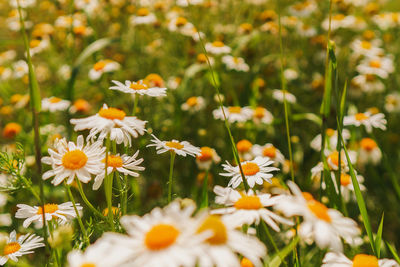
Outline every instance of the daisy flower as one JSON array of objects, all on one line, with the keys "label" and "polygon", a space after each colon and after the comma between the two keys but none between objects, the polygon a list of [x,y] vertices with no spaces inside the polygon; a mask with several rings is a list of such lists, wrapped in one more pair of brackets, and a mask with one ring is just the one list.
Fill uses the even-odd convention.
[{"label": "daisy flower", "polygon": [[372,57],[366,58],[363,60],[361,62],[356,68],[359,73],[364,74],[373,74],[385,79],[392,73],[394,72],[394,68],[393,61],[392,57],[391,57],[385,56],[387,57]]},{"label": "daisy flower", "polygon": [[29,70],[28,65],[25,60],[20,60],[12,64],[12,67],[14,71],[13,76],[13,77],[19,79],[17,78],[21,78],[26,75],[27,75]]},{"label": "daisy flower", "polygon": [[145,127],[146,121],[140,120],[133,116],[126,116],[126,113],[122,110],[116,108],[108,107],[105,103],[98,113],[89,117],[80,119],[71,119],[71,123],[75,125],[74,130],[79,131],[90,129],[90,132],[87,138],[90,139],[94,139],[97,134],[99,134],[98,139],[101,140],[105,139],[109,134],[111,140],[115,140],[117,144],[125,143],[123,144],[131,146],[131,137],[137,138],[139,135],[143,135],[146,131]]},{"label": "daisy flower", "polygon": [[100,79],[103,73],[107,73],[115,71],[119,69],[120,69],[120,64],[112,60],[106,59],[105,60],[101,60],[94,64],[92,68],[89,72],[89,78],[93,81]]},{"label": "daisy flower", "polygon": [[[232,107],[223,107],[227,120],[231,123],[238,122],[245,122],[251,119],[253,114],[252,108],[248,107],[230,106]],[[222,112],[221,108],[217,108],[219,109],[214,110],[213,113],[214,118],[217,119],[224,120],[223,112]]]},{"label": "daisy flower", "polygon": [[206,43],[205,46],[206,51],[214,55],[226,54],[231,52],[231,48],[230,47],[225,45],[222,41],[215,41],[212,43]]},{"label": "daisy flower", "polygon": [[7,123],[3,129],[2,134],[2,135],[4,138],[11,139],[18,135],[21,132],[22,128],[20,124],[13,122],[9,122],[11,123]]},{"label": "daisy flower", "polygon": [[387,122],[383,113],[372,114],[372,113],[368,111],[363,113],[358,113],[354,115],[349,115],[344,117],[343,124],[346,126],[353,125],[357,127],[364,125],[368,133],[371,133],[373,128],[378,128],[382,130],[386,130],[386,124]]},{"label": "daisy flower", "polygon": [[266,124],[271,124],[273,120],[273,116],[266,108],[260,107],[255,107],[257,108],[253,109],[253,121],[257,124],[263,123]]},{"label": "daisy flower", "polygon": [[209,232],[201,234],[196,234],[196,225],[191,217],[195,209],[195,205],[189,205],[182,209],[176,200],[162,209],[158,207],[154,209],[149,213],[141,217],[135,215],[131,216],[125,216],[121,218],[121,224],[126,229],[127,235],[112,233],[107,233],[102,237],[100,242],[105,242],[111,245],[113,251],[124,250],[129,249],[129,253],[123,253],[119,258],[122,263],[120,266],[124,267],[133,266],[166,267],[195,266],[199,245],[204,239],[210,236]]},{"label": "daisy flower", "polygon": [[360,145],[358,158],[358,162],[362,165],[364,165],[370,162],[375,165],[379,163],[380,162],[382,157],[382,153],[377,144],[373,139],[369,138],[364,138],[360,141],[359,145]]},{"label": "daisy flower", "polygon": [[[336,14],[331,17],[331,30],[335,31],[336,30],[340,28],[349,28],[353,25],[356,24],[356,17],[351,15],[346,16],[342,14]],[[326,18],[322,23],[322,27],[326,30],[330,29],[329,28],[329,18]]]},{"label": "daisy flower", "polygon": [[29,42],[29,47],[30,55],[32,56],[41,52],[45,50],[50,47],[50,42],[48,37],[44,37],[46,38],[38,39],[34,39]]},{"label": "daisy flower", "polygon": [[42,110],[45,111],[55,112],[58,111],[63,111],[67,110],[70,105],[70,101],[61,99],[62,98],[54,97],[49,97],[51,98],[46,98],[42,99],[41,106],[42,104]]},{"label": "daisy flower", "polygon": [[104,157],[105,148],[102,146],[102,142],[96,142],[92,144],[88,144],[84,145],[84,139],[81,134],[77,139],[77,143],[67,142],[65,138],[57,141],[54,150],[49,148],[48,151],[51,157],[43,157],[41,162],[52,166],[52,169],[43,174],[43,179],[45,180],[55,176],[51,184],[58,185],[67,178],[67,184],[71,184],[76,176],[81,182],[88,183],[91,179],[91,174],[97,175],[103,164],[102,160]]},{"label": "daisy flower", "polygon": [[[270,183],[273,176],[270,171],[280,170],[274,167],[267,167],[274,163],[269,158],[263,157],[256,157],[254,160],[241,162],[241,166],[246,180],[250,188],[253,188],[255,184],[263,185],[264,180]],[[226,162],[228,164],[222,164],[223,168],[226,173],[220,173],[221,176],[231,177],[231,179],[227,186],[237,187],[243,182],[239,166],[233,166]]]},{"label": "daisy flower", "polygon": [[216,195],[216,203],[227,206],[224,208],[216,209],[211,211],[211,214],[226,214],[227,219],[231,220],[236,223],[240,227],[245,224],[250,225],[254,223],[258,225],[261,219],[273,229],[278,232],[280,231],[277,222],[289,225],[294,225],[291,221],[282,217],[267,209],[266,207],[274,206],[281,198],[281,196],[271,197],[271,194],[255,194],[253,190],[250,189],[247,193],[238,191],[228,187],[224,188],[220,186],[214,186],[214,192]]},{"label": "daisy flower", "polygon": [[[62,223],[62,224],[66,222],[71,219],[76,217],[76,213],[71,201],[60,204],[44,204],[44,216],[46,221],[50,221],[53,219],[58,219],[58,222]],[[23,225],[26,229],[30,224],[35,221],[39,222],[42,226],[43,218],[43,210],[42,206],[36,206],[32,207],[28,205],[24,204],[17,204],[18,209],[14,217],[21,219],[25,219]],[[79,212],[83,209],[78,202],[76,206]]]},{"label": "daisy flower", "polygon": [[289,7],[289,13],[297,17],[307,17],[311,15],[317,8],[318,7],[317,5],[314,1],[310,0],[308,0],[294,4]]},{"label": "daisy flower", "polygon": [[246,139],[245,139],[238,141],[236,145],[239,155],[240,159],[249,160],[253,159],[254,157],[252,151],[253,144],[248,140]]},{"label": "daisy flower", "polygon": [[2,65],[7,62],[14,60],[16,58],[17,54],[15,50],[6,50],[8,51],[1,52],[0,55],[0,65]]},{"label": "daisy flower", "polygon": [[177,0],[176,3],[179,6],[186,7],[190,5],[198,5],[203,4],[204,0]]},{"label": "daisy flower", "polygon": [[286,216],[292,216],[297,215],[303,217],[303,221],[300,225],[299,232],[299,236],[303,238],[312,238],[320,249],[328,248],[334,251],[342,251],[343,248],[341,238],[350,240],[360,235],[360,231],[357,226],[356,222],[349,218],[344,217],[340,212],[334,209],[330,209],[316,200],[308,193],[302,193],[295,183],[289,181],[288,185],[294,195],[286,196],[279,201],[275,207],[282,212]]},{"label": "daisy flower", "polygon": [[[107,174],[111,174],[114,170],[125,175],[136,177],[140,176],[136,171],[142,171],[146,168],[138,165],[143,162],[143,158],[137,159],[139,151],[138,151],[132,156],[124,155],[120,156],[119,154],[115,155],[108,155],[107,168]],[[103,168],[95,178],[93,186],[93,190],[97,190],[101,185],[104,179],[105,175],[105,164],[102,164]],[[105,157],[102,162],[105,163]]]},{"label": "daisy flower", "polygon": [[192,23],[188,22],[186,18],[180,16],[175,18],[174,18],[169,22],[168,27],[169,31],[174,32],[178,32],[186,36],[191,36],[193,33],[194,26]]},{"label": "daisy flower", "polygon": [[141,8],[137,10],[136,15],[132,15],[130,18],[130,21],[132,25],[138,25],[153,24],[158,21],[157,20],[156,16],[152,13],[146,8]]},{"label": "daisy flower", "polygon": [[296,97],[292,94],[285,90],[274,89],[272,93],[273,98],[283,103],[285,98],[288,103],[296,103]]},{"label": "daisy flower", "polygon": [[13,8],[18,8],[18,4],[21,8],[26,8],[31,7],[35,5],[36,5],[36,0],[10,0],[9,3]]},{"label": "daisy flower", "polygon": [[377,39],[369,41],[368,40],[364,40],[356,39],[350,45],[350,46],[353,51],[354,55],[358,57],[359,56],[374,57],[382,55],[384,50],[381,48],[379,48],[379,45],[381,45],[381,40]]},{"label": "daisy flower", "polygon": [[[381,92],[385,90],[385,86],[380,79],[376,75],[372,74],[361,74],[356,76],[351,80],[351,84],[354,89],[359,89],[359,91],[367,93]],[[362,95],[362,93],[359,94]]]},{"label": "daisy flower", "polygon": [[266,254],[266,250],[265,245],[256,238],[243,233],[239,230],[237,230],[237,224],[226,216],[208,215],[204,213],[197,216],[197,221],[198,227],[197,231],[199,234],[208,233],[213,233],[210,237],[204,241],[201,247],[201,252],[198,259],[199,264],[197,265],[204,267],[223,267],[227,266],[232,267],[240,267],[240,261],[236,253],[242,255],[250,260],[257,267],[262,266],[260,258],[263,258]]},{"label": "daisy flower", "polygon": [[147,145],[147,147],[155,146],[158,154],[164,153],[170,151],[182,156],[186,157],[186,155],[192,156],[194,157],[201,154],[201,149],[190,144],[189,142],[185,141],[178,141],[174,139],[170,141],[163,141],[159,140],[156,136],[152,134],[153,139],[151,140],[152,144]]},{"label": "daisy flower", "polygon": [[113,80],[112,82],[116,85],[115,86],[111,86],[109,89],[113,90],[117,90],[126,93],[133,94],[146,95],[154,97],[166,96],[166,92],[167,88],[155,87],[150,86],[145,82],[141,80],[137,82],[133,82],[126,80],[124,84],[118,81]]},{"label": "daisy flower", "polygon": [[186,102],[181,105],[181,109],[185,111],[196,112],[202,110],[205,106],[205,101],[203,97],[199,96],[192,96],[187,99]]},{"label": "daisy flower", "polygon": [[[326,142],[325,149],[330,150],[336,150],[338,135],[337,131],[331,128],[327,128],[325,134],[325,138]],[[317,151],[321,151],[321,134],[318,134],[318,135],[314,137],[310,144],[311,148],[312,148]],[[349,139],[350,139],[350,132],[346,129],[342,129],[342,136],[345,142]]]},{"label": "daisy flower", "polygon": [[212,163],[219,163],[221,159],[216,152],[215,149],[205,146],[200,148],[202,149],[201,150],[200,154],[196,156],[196,161],[197,165],[200,170],[207,170],[211,168]]},{"label": "daisy flower", "polygon": [[234,57],[230,55],[226,55],[222,57],[222,62],[226,65],[229,70],[234,70],[239,71],[248,72],[250,68],[249,67],[245,62],[243,58],[239,57]]},{"label": "daisy flower", "polygon": [[[347,159],[343,150],[340,152],[342,152],[340,156],[340,164],[339,163],[339,155],[338,151],[329,151],[327,150],[323,153],[325,154],[327,163],[332,175],[334,175],[334,171],[338,171],[340,165],[341,169],[344,173],[348,171],[348,164]],[[320,179],[321,172],[324,170],[324,166],[323,162],[319,162],[316,166],[311,169],[312,177],[313,179],[317,178]],[[356,154],[358,154],[354,151],[349,151],[349,156],[352,164],[355,164],[356,160]]]},{"label": "daisy flower", "polygon": [[[341,192],[343,199],[347,202],[350,200],[355,200],[354,186],[350,175],[346,173],[341,173],[340,182]],[[366,187],[362,184],[364,181],[364,177],[355,173],[356,174],[356,178],[358,182],[361,191],[365,191]],[[333,175],[332,174],[332,179],[334,184],[337,190],[337,185],[335,176]],[[325,187],[325,182],[321,185]]]},{"label": "daisy flower", "polygon": [[395,92],[397,93],[388,94],[385,98],[385,108],[389,113],[394,112],[400,112],[400,93]]},{"label": "daisy flower", "polygon": [[40,247],[44,247],[43,238],[35,235],[36,234],[30,234],[22,235],[17,238],[16,231],[12,231],[7,239],[7,244],[4,246],[2,256],[0,256],[0,265],[4,265],[10,259],[15,262],[17,262],[19,257],[23,255],[30,254],[34,253],[33,250]]},{"label": "daisy flower", "polygon": [[364,266],[375,267],[400,267],[400,265],[396,261],[389,259],[379,259],[373,255],[359,254],[354,256],[353,260],[351,260],[342,253],[338,252],[328,252],[323,259],[323,263],[320,267],[360,267]]},{"label": "daisy flower", "polygon": [[281,152],[274,145],[270,143],[266,144],[262,146],[258,145],[257,144],[252,147],[252,154],[257,157],[258,156],[267,157],[274,161],[274,165],[276,166],[279,164],[284,164],[285,160],[285,158]]},{"label": "daisy flower", "polygon": [[88,101],[87,101],[83,99],[77,99],[69,109],[69,112],[73,114],[78,113],[87,113],[91,108],[91,106]]}]

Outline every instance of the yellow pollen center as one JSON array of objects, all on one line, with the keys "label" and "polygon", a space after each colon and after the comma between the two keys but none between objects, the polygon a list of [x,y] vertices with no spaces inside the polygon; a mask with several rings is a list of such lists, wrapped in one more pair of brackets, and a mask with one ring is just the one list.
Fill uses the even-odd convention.
[{"label": "yellow pollen center", "polygon": [[361,43],[361,47],[364,49],[371,49],[372,47],[371,43],[367,41],[362,41]]},{"label": "yellow pollen center", "polygon": [[62,165],[67,169],[75,170],[78,169],[82,168],[87,163],[88,159],[88,158],[85,153],[80,150],[74,150],[72,151],[66,152],[62,158]]},{"label": "yellow pollen center", "polygon": [[169,141],[165,143],[165,145],[171,148],[180,149],[184,148],[184,145],[183,145],[178,142],[173,141]]},{"label": "yellow pollen center", "polygon": [[306,192],[302,192],[302,195],[306,201],[311,201],[315,199],[313,197],[310,193]]},{"label": "yellow pollen center", "polygon": [[96,267],[96,264],[92,263],[83,263],[83,264],[79,266],[81,267]]},{"label": "yellow pollen center", "polygon": [[326,131],[327,136],[331,137],[335,134],[335,130],[334,130],[330,128],[329,127]]},{"label": "yellow pollen center", "polygon": [[178,17],[175,23],[177,27],[179,27],[183,26],[187,24],[187,19],[183,17]]},{"label": "yellow pollen center", "polygon": [[340,182],[342,186],[346,186],[350,184],[351,183],[351,179],[350,175],[346,174],[341,174]]},{"label": "yellow pollen center", "polygon": [[215,41],[211,44],[215,47],[224,47],[224,43],[220,41]]},{"label": "yellow pollen center", "polygon": [[[108,158],[108,163],[107,163],[109,167],[118,168],[123,166],[123,161],[121,157],[116,155],[109,155]],[[105,159],[102,161],[105,162]]]},{"label": "yellow pollen center", "polygon": [[229,107],[228,109],[230,113],[232,113],[239,114],[241,111],[241,107],[234,106],[236,107]]},{"label": "yellow pollen center", "polygon": [[51,97],[49,100],[50,103],[57,103],[61,101],[63,99],[56,97]]},{"label": "yellow pollen center", "polygon": [[100,61],[96,63],[93,67],[94,70],[98,71],[103,70],[106,65],[106,62],[104,61]]},{"label": "yellow pollen center", "polygon": [[367,82],[372,82],[376,80],[376,76],[372,74],[366,74],[365,77]]},{"label": "yellow pollen center", "polygon": [[249,141],[245,139],[242,140],[237,143],[237,147],[238,151],[242,153],[247,152],[252,148],[252,143]]},{"label": "yellow pollen center", "polygon": [[207,61],[207,56],[205,54],[201,53],[202,54],[198,54],[197,57],[197,61],[201,63],[206,63]]},{"label": "yellow pollen center", "polygon": [[29,46],[31,47],[29,48],[34,48],[39,46],[41,42],[40,40],[34,39],[35,40],[31,40]]},{"label": "yellow pollen center", "polygon": [[271,158],[275,158],[276,156],[277,149],[273,146],[270,146],[263,149],[263,156]]},{"label": "yellow pollen center", "polygon": [[339,153],[336,151],[334,152],[328,156],[328,158],[331,162],[333,164],[336,166],[340,165],[339,164]]},{"label": "yellow pollen center", "polygon": [[254,267],[254,266],[250,260],[246,258],[243,258],[241,261],[241,267]]},{"label": "yellow pollen center", "polygon": [[355,115],[355,119],[358,121],[362,121],[368,119],[368,116],[363,113],[358,113]]},{"label": "yellow pollen center", "polygon": [[335,20],[342,20],[346,17],[342,14],[336,14],[338,15],[334,15],[333,18]]},{"label": "yellow pollen center", "polygon": [[369,138],[363,138],[360,143],[360,145],[364,150],[371,151],[377,147],[377,145],[376,143],[373,139]]},{"label": "yellow pollen center", "polygon": [[263,207],[261,203],[260,198],[257,196],[243,196],[233,204],[236,209],[255,210],[259,209]]},{"label": "yellow pollen center", "polygon": [[99,112],[98,111],[99,116],[100,116],[107,119],[113,120],[115,119],[122,120],[125,118],[126,114],[125,112],[119,109],[115,108],[110,108],[104,109],[106,108],[101,108]]},{"label": "yellow pollen center", "polygon": [[130,88],[134,90],[147,90],[148,88],[149,87],[145,84],[137,83],[131,83]]},{"label": "yellow pollen center", "polygon": [[254,111],[254,117],[258,118],[259,119],[263,118],[265,114],[265,109],[261,107],[257,107]]},{"label": "yellow pollen center", "polygon": [[8,255],[16,252],[20,250],[21,246],[18,242],[12,242],[7,244],[6,244],[3,250],[3,255]]},{"label": "yellow pollen center", "polygon": [[375,256],[363,254],[358,254],[354,257],[353,262],[353,267],[379,267],[378,259]]},{"label": "yellow pollen center", "polygon": [[167,224],[159,224],[154,226],[146,233],[145,238],[145,244],[148,249],[153,250],[159,250],[164,249],[170,246],[175,242],[178,237],[180,233],[174,226]]},{"label": "yellow pollen center", "polygon": [[381,66],[381,62],[378,60],[373,60],[369,62],[369,66],[373,68],[380,68]]},{"label": "yellow pollen center", "polygon": [[[44,212],[47,213],[53,213],[60,209],[58,209],[58,205],[56,204],[45,204],[44,207]],[[43,210],[42,206],[39,206],[38,209],[37,214],[40,215],[38,214],[43,214]]]},{"label": "yellow pollen center", "polygon": [[315,200],[310,200],[312,201],[308,201],[307,205],[310,211],[318,218],[325,221],[330,222],[331,222],[331,218],[328,213],[328,209],[326,206],[319,202]]},{"label": "yellow pollen center", "polygon": [[140,16],[146,16],[150,14],[148,13],[150,13],[148,9],[144,8],[140,8],[137,12],[137,15]]},{"label": "yellow pollen center", "polygon": [[208,161],[212,159],[213,154],[213,150],[209,147],[202,147],[201,149],[201,153],[198,157],[197,155],[197,159],[204,162],[204,161]]},{"label": "yellow pollen center", "polygon": [[197,105],[198,101],[197,102],[197,97],[191,97],[189,98],[188,98],[186,102],[188,106],[193,107]]},{"label": "yellow pollen center", "polygon": [[251,176],[257,174],[260,170],[259,166],[255,163],[251,162],[248,162],[244,164],[243,163],[242,168],[244,175],[249,176]]},{"label": "yellow pollen center", "polygon": [[227,230],[224,224],[219,217],[214,215],[210,215],[209,217],[205,219],[201,226],[198,228],[197,233],[200,233],[209,230],[213,231],[213,236],[212,236],[206,240],[209,243],[213,245],[219,245],[224,244],[226,243],[228,238],[227,235]]}]

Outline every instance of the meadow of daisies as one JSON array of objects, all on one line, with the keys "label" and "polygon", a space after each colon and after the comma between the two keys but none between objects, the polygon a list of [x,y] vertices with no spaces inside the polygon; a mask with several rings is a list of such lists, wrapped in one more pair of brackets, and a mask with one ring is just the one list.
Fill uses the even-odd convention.
[{"label": "meadow of daisies", "polygon": [[162,267],[249,267],[253,266],[400,267],[399,247],[400,199],[400,75],[400,2],[395,0],[1,0],[0,8],[0,265],[12,266],[101,267],[137,266]]}]

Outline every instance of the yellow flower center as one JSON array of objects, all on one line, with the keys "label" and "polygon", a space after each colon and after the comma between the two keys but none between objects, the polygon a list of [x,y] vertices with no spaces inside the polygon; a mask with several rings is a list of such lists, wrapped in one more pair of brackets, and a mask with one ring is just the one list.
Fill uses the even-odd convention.
[{"label": "yellow flower center", "polygon": [[363,254],[358,254],[354,257],[353,262],[353,267],[379,267],[378,259],[375,256]]},{"label": "yellow flower center", "polygon": [[96,267],[96,264],[92,263],[84,263],[79,267]]},{"label": "yellow flower center", "polygon": [[372,48],[372,44],[370,42],[366,41],[362,41],[361,43],[361,47],[364,49],[368,49],[368,50]]},{"label": "yellow flower center", "polygon": [[358,121],[362,121],[368,119],[368,116],[363,113],[358,113],[355,115],[355,119]]},{"label": "yellow flower center", "polygon": [[[332,153],[328,156],[328,158],[332,164],[334,164],[336,166],[340,165],[339,164],[339,153],[336,151]],[[341,162],[343,163],[342,160]]]},{"label": "yellow flower center", "polygon": [[40,40],[36,39],[32,40],[31,40],[29,44],[30,48],[34,48],[39,46],[41,42]]},{"label": "yellow flower center", "polygon": [[134,90],[147,90],[148,88],[149,87],[145,84],[141,83],[131,83],[130,88]]},{"label": "yellow flower center", "polygon": [[193,107],[197,105],[198,104],[197,97],[193,96],[193,97],[188,98],[186,102],[188,106]]},{"label": "yellow flower center", "polygon": [[174,226],[167,224],[159,224],[154,226],[146,233],[145,238],[145,244],[148,249],[153,250],[159,250],[164,249],[174,244],[180,233]]},{"label": "yellow flower center", "polygon": [[6,125],[3,130],[3,136],[6,138],[12,138],[16,136],[22,129],[22,127],[17,123],[12,122],[7,124]]},{"label": "yellow flower center", "polygon": [[187,24],[187,19],[183,17],[178,17],[175,23],[176,26],[179,27],[183,26]]},{"label": "yellow flower center", "polygon": [[328,128],[326,131],[327,136],[331,137],[335,134],[335,130],[331,128]]},{"label": "yellow flower center", "polygon": [[242,168],[244,175],[249,176],[251,176],[257,174],[260,170],[259,166],[255,163],[251,162],[248,162],[244,164],[243,163]]},{"label": "yellow flower center", "polygon": [[366,74],[365,77],[367,82],[372,82],[376,80],[376,76],[372,74]]},{"label": "yellow flower center", "polygon": [[78,169],[82,168],[87,163],[88,159],[88,158],[85,153],[80,150],[72,150],[74,151],[70,151],[66,152],[62,158],[62,165],[67,169],[75,170]]},{"label": "yellow flower center", "polygon": [[[45,204],[44,206],[44,212],[47,213],[53,213],[60,209],[58,209],[58,205],[56,204]],[[39,214],[43,214],[43,207],[39,205],[37,213],[39,216]]]},{"label": "yellow flower center", "polygon": [[137,15],[140,16],[146,16],[150,14],[148,13],[150,13],[148,9],[144,8],[140,8],[137,12]]},{"label": "yellow flower center", "polygon": [[[116,155],[108,155],[108,166],[115,168],[118,168],[123,166],[123,161],[121,157]],[[105,162],[105,159],[103,159],[103,162]]]},{"label": "yellow flower center", "polygon": [[255,210],[259,209],[263,207],[261,203],[260,198],[257,196],[243,196],[233,204],[236,209]]},{"label": "yellow flower center", "polygon": [[381,68],[381,62],[378,60],[373,60],[369,62],[369,66],[373,68]]},{"label": "yellow flower center", "polygon": [[248,32],[252,31],[253,27],[252,24],[248,23],[244,23],[240,25],[240,27],[243,31]]},{"label": "yellow flower center", "polygon": [[251,149],[252,145],[253,144],[249,141],[245,139],[242,140],[237,143],[237,147],[238,151],[242,153],[247,152]]},{"label": "yellow flower center", "polygon": [[250,260],[246,258],[243,258],[241,261],[241,267],[254,267],[254,266]]},{"label": "yellow flower center", "polygon": [[209,243],[213,245],[219,245],[224,244],[226,243],[228,238],[227,234],[227,230],[224,224],[218,216],[214,215],[210,215],[210,216],[206,218],[200,227],[198,228],[197,233],[200,233],[209,230],[213,231],[213,236],[212,236],[206,240]]},{"label": "yellow flower center", "polygon": [[346,186],[350,184],[351,183],[351,179],[350,175],[346,174],[341,174],[340,182],[342,186]]},{"label": "yellow flower center", "polygon": [[110,108],[104,109],[106,108],[101,108],[98,114],[102,117],[110,120],[119,119],[117,120],[122,120],[125,118],[126,114],[125,112],[119,109],[115,108]]},{"label": "yellow flower center", "polygon": [[230,113],[234,113],[237,114],[241,113],[241,107],[235,106],[233,107],[229,107],[228,110]]},{"label": "yellow flower center", "polygon": [[49,100],[50,103],[57,103],[61,101],[63,99],[56,97],[51,97]]},{"label": "yellow flower center", "polygon": [[311,201],[315,199],[313,197],[310,193],[306,192],[302,192],[302,195],[306,201]]},{"label": "yellow flower center", "polygon": [[209,147],[202,147],[201,150],[201,154],[198,156],[197,157],[198,160],[204,162],[204,161],[208,161],[212,159],[213,155],[213,150]]},{"label": "yellow flower center", "polygon": [[[77,35],[83,35],[85,32],[86,31],[86,27],[82,25],[81,26],[77,26],[73,28],[73,32]],[[102,69],[105,65],[104,63],[104,66],[99,69]]]},{"label": "yellow flower center", "polygon": [[360,143],[360,145],[364,150],[371,151],[377,147],[377,145],[376,143],[373,139],[369,138],[363,138]]},{"label": "yellow flower center", "polygon": [[94,70],[98,71],[103,70],[106,65],[106,62],[104,61],[100,61],[96,63],[95,64],[93,67]]},{"label": "yellow flower center", "polygon": [[165,143],[165,145],[171,148],[180,149],[184,148],[184,145],[180,144],[179,142],[173,141],[169,141]]},{"label": "yellow flower center", "polygon": [[331,222],[331,217],[329,216],[328,211],[329,210],[326,206],[319,202],[315,200],[310,200],[312,201],[308,201],[307,206],[312,213],[318,218],[327,222]]},{"label": "yellow flower center", "polygon": [[276,156],[277,149],[273,146],[270,146],[263,149],[263,156],[271,158],[275,158]]},{"label": "yellow flower center", "polygon": [[211,44],[215,47],[224,47],[225,46],[223,42],[219,41],[215,41]]},{"label": "yellow flower center", "polygon": [[80,112],[83,112],[89,110],[90,106],[88,102],[86,100],[82,99],[79,99],[75,101],[73,105],[74,105],[75,109]]},{"label": "yellow flower center", "polygon": [[205,54],[201,53],[202,54],[198,54],[197,57],[197,61],[201,63],[205,63],[207,62],[207,58]]},{"label": "yellow flower center", "polygon": [[333,20],[342,20],[346,17],[342,14],[338,14],[333,16]]},{"label": "yellow flower center", "polygon": [[258,118],[259,119],[263,118],[265,114],[265,109],[261,107],[257,107],[254,111],[254,117]]},{"label": "yellow flower center", "polygon": [[12,242],[7,244],[6,244],[3,250],[3,255],[8,255],[16,252],[20,250],[21,246],[18,242]]}]

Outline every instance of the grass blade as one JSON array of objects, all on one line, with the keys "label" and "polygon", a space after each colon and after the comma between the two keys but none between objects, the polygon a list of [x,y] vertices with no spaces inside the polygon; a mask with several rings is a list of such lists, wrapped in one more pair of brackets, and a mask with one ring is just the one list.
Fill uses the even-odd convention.
[{"label": "grass blade", "polygon": [[382,238],[383,226],[384,218],[384,214],[383,212],[382,217],[380,223],[375,239],[375,244],[377,256],[379,259],[380,257],[381,244]]},{"label": "grass blade", "polygon": [[268,266],[273,267],[277,267],[281,265],[282,261],[281,259],[283,259],[287,257],[293,250],[296,246],[299,241],[299,237],[297,235],[287,246],[280,251],[280,254],[275,255],[270,262]]},{"label": "grass blade", "polygon": [[391,245],[387,242],[385,242],[387,246],[391,252],[395,260],[400,264],[400,257],[396,251],[396,249]]}]

